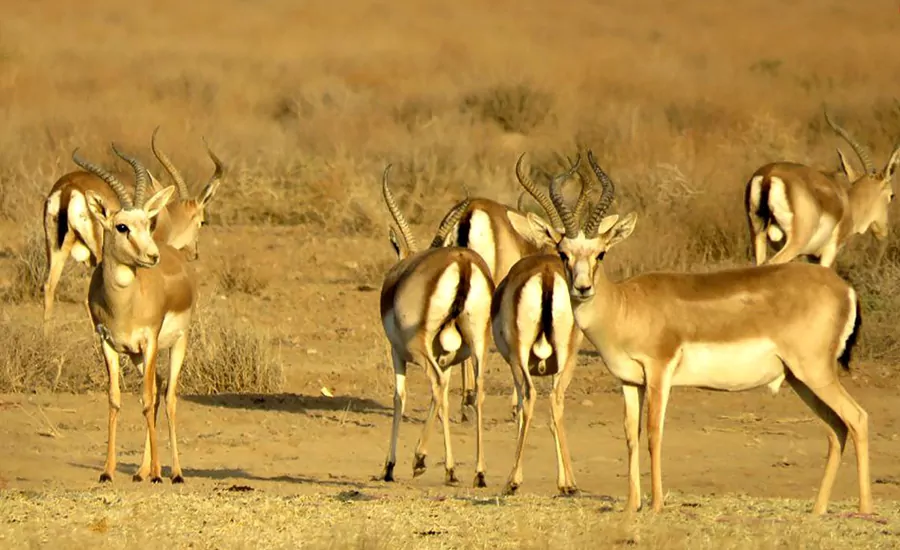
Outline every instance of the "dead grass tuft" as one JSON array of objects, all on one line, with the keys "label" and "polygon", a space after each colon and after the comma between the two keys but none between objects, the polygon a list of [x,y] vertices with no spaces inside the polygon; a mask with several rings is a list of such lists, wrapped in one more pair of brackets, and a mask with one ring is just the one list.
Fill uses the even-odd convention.
[{"label": "dead grass tuft", "polygon": [[41,328],[5,320],[0,325],[0,393],[24,393],[47,391],[83,392],[87,390],[105,389],[107,379],[101,357],[85,325],[78,326],[80,330],[62,329],[44,338]]},{"label": "dead grass tuft", "polygon": [[266,337],[252,326],[238,326],[232,317],[220,313],[211,315],[201,309],[195,315],[187,358],[180,379],[181,392],[189,394],[244,393],[273,393],[281,391],[284,383],[284,373],[280,353]]},{"label": "dead grass tuft", "polygon": [[527,134],[546,121],[551,114],[554,104],[554,96],[525,83],[502,84],[467,94],[462,98],[462,109],[473,114],[483,120],[496,123],[503,131]]},{"label": "dead grass tuft", "polygon": [[250,263],[244,257],[226,257],[217,273],[219,280],[219,290],[225,293],[239,292],[254,296],[260,296],[268,284],[268,283]]}]

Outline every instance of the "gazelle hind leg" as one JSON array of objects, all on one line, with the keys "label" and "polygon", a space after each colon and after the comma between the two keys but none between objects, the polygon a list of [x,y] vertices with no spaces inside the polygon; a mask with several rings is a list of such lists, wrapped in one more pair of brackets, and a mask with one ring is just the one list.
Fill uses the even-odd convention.
[{"label": "gazelle hind leg", "polygon": [[406,380],[407,367],[406,363],[399,353],[391,346],[390,349],[395,378],[393,405],[393,416],[391,436],[388,455],[384,467],[383,471],[380,477],[383,481],[390,482],[394,482],[394,469],[396,465],[396,459],[400,425],[405,408],[407,395]]},{"label": "gazelle hind leg", "polygon": [[474,390],[474,369],[471,358],[465,360],[461,366],[462,395],[461,400],[461,422],[468,423],[474,420],[475,412],[475,404],[476,398]]},{"label": "gazelle hind leg", "polygon": [[437,373],[440,386],[441,401],[437,411],[438,417],[441,423],[443,435],[445,456],[445,482],[449,485],[454,485],[458,483],[458,479],[455,473],[455,463],[452,450],[449,413],[449,391],[451,376],[451,369],[438,369]]},{"label": "gazelle hind leg", "polygon": [[432,393],[432,398],[420,436],[416,446],[413,470],[413,477],[417,477],[425,473],[426,467],[427,447],[438,411],[441,405],[443,391],[441,387],[440,377],[441,369],[434,358],[428,357],[422,357],[419,361],[425,368],[430,382]]},{"label": "gazelle hind leg", "polygon": [[561,495],[574,495],[578,492],[571,466],[571,461],[564,424],[565,392],[571,381],[574,371],[576,354],[572,353],[568,358],[558,353],[558,360],[563,366],[562,372],[553,376],[553,386],[550,393],[551,422],[550,426],[556,446],[558,465],[558,488]]},{"label": "gazelle hind leg", "polygon": [[529,351],[518,349],[511,351],[511,368],[514,379],[514,384],[517,390],[517,436],[514,463],[503,493],[510,495],[517,491],[523,480],[523,467],[525,443],[533,414],[536,397],[536,390],[528,369],[528,363]]},{"label": "gazelle hind leg", "polygon": [[50,331],[50,321],[55,303],[56,293],[61,276],[73,247],[75,243],[76,235],[70,230],[66,234],[60,247],[56,247],[56,235],[48,235],[46,252],[47,260],[47,276],[43,289],[44,293],[43,330],[44,336],[48,336]]},{"label": "gazelle hind leg", "polygon": [[652,368],[646,369],[647,383],[648,415],[647,421],[651,472],[651,506],[654,512],[660,512],[663,507],[664,496],[662,481],[662,443],[665,417],[671,390],[671,378],[674,367],[680,359],[680,354],[667,364]]},{"label": "gazelle hind leg", "polygon": [[849,394],[836,378],[823,387],[809,388],[812,392],[834,412],[846,426],[853,441],[856,453],[859,490],[859,513],[868,514],[873,512],[869,463],[868,436],[868,414]]},{"label": "gazelle hind leg", "polygon": [[788,382],[798,395],[816,414],[824,423],[827,430],[828,444],[827,458],[824,473],[813,509],[814,514],[820,515],[825,513],[845,446],[848,433],[848,428],[837,414],[808,387],[793,376],[788,376]]}]

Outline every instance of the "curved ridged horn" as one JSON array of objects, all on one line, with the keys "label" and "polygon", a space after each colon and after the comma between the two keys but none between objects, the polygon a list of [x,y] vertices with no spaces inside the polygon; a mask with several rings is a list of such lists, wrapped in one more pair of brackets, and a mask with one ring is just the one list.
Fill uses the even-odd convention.
[{"label": "curved ridged horn", "polygon": [[[566,206],[565,201],[560,188],[563,182],[573,175],[577,171],[580,164],[580,153],[576,158],[575,162],[569,170],[564,173],[553,178],[550,185],[550,198],[555,209],[561,219],[563,227],[565,231],[565,235],[573,238],[579,233],[578,224],[571,210]],[[581,193],[584,193],[583,187]]]},{"label": "curved ridged horn", "polygon": [[615,194],[615,187],[613,182],[597,163],[591,150],[589,150],[587,156],[591,167],[602,186],[602,192],[601,197],[591,212],[590,216],[586,223],[584,228],[585,234],[588,238],[595,238],[601,222],[606,212],[611,204]]},{"label": "curved ridged horn", "polygon": [[593,182],[591,178],[583,178],[579,171],[578,177],[582,184],[582,190],[576,203],[573,215],[577,224],[580,224],[583,216],[584,210],[588,205],[588,201],[593,187]]},{"label": "curved ridged horn", "polygon": [[467,197],[452,207],[440,224],[436,234],[430,245],[431,248],[441,248],[451,228],[461,219],[471,200],[467,195]]},{"label": "curved ridged horn", "polygon": [[857,141],[843,128],[834,122],[829,115],[827,107],[823,107],[824,114],[826,121],[833,131],[845,140],[849,144],[863,164],[867,174],[874,173],[876,170],[866,149]]},{"label": "curved ridged horn", "polygon": [[130,208],[134,207],[127,191],[123,185],[115,176],[104,169],[84,159],[78,155],[79,147],[72,151],[72,159],[74,163],[83,169],[99,177],[108,184],[110,188],[114,191],[120,203],[122,209]]},{"label": "curved ridged horn", "polygon": [[207,154],[215,165],[215,169],[213,174],[208,181],[207,186],[215,181],[223,178],[226,171],[224,164],[212,150],[205,137],[201,137],[202,140],[207,150]]},{"label": "curved ridged horn", "polygon": [[552,200],[538,188],[528,175],[523,173],[521,169],[521,165],[526,153],[523,153],[517,161],[515,170],[518,181],[522,186],[540,205],[549,217],[549,220],[554,227],[563,227],[563,221],[558,213]]},{"label": "curved ridged horn", "polygon": [[413,252],[417,250],[417,244],[408,224],[399,208],[393,195],[389,188],[388,181],[388,175],[393,164],[388,164],[383,173],[383,193],[384,199],[392,216],[400,231],[408,251]]},{"label": "curved ridged horn", "polygon": [[115,143],[111,143],[111,147],[115,154],[128,163],[134,171],[135,175],[135,188],[133,204],[133,208],[142,208],[146,199],[146,187],[149,179],[146,168],[135,158],[121,152],[117,147]]},{"label": "curved ridged horn", "polygon": [[167,155],[156,146],[156,139],[160,126],[157,126],[152,134],[151,143],[151,148],[157,159],[169,174],[176,185],[179,196],[183,199],[188,199],[190,196],[187,185],[181,174],[175,167]]}]

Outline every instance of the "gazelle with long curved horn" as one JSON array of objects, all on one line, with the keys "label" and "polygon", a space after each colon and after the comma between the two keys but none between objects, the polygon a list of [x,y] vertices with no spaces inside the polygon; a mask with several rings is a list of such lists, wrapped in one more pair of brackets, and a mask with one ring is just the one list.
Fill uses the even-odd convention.
[{"label": "gazelle with long curved horn", "polygon": [[[765,386],[775,393],[786,380],[812,410],[824,421],[827,430],[828,450],[825,471],[813,509],[814,514],[825,513],[848,433],[856,449],[860,513],[872,513],[868,442],[868,415],[839,382],[838,368],[847,368],[861,323],[860,307],[856,292],[830,268],[799,262],[698,273],[653,272],[616,282],[608,280],[602,264],[607,251],[631,235],[636,223],[636,214],[605,216],[615,191],[612,181],[588,153],[588,159],[604,190],[582,229],[569,223],[564,233],[552,235],[566,272],[576,323],[600,354],[609,371],[622,382],[625,405],[625,431],[628,453],[629,486],[627,508],[636,511],[641,505],[638,445],[643,401],[647,400],[653,510],[663,509],[661,452],[664,420],[671,388],[679,385],[725,391],[740,391]],[[563,220],[570,219],[557,185],[550,195]]]},{"label": "gazelle with long curved horn", "polygon": [[[103,240],[103,229],[88,212],[86,196],[88,190],[103,197],[110,209],[120,207],[119,196],[127,197],[132,185],[121,181],[122,174],[114,174],[115,185],[93,173],[79,170],[68,173],[55,182],[44,202],[43,213],[46,255],[48,268],[44,288],[43,327],[45,334],[49,332],[56,291],[67,261],[70,256],[76,261],[93,267],[102,260]],[[206,208],[217,191],[225,172],[223,164],[207,146],[208,153],[216,166],[214,174],[198,195],[191,195],[179,174],[173,177],[179,190],[179,199],[166,205],[156,218],[153,230],[154,238],[184,252],[191,261],[198,258],[199,229],[206,223]],[[157,156],[166,159],[163,165],[169,170],[175,170],[173,165],[155,145],[156,130],[153,135],[152,146]],[[156,191],[161,188],[155,178],[148,172],[151,190]]]},{"label": "gazelle with long curved horn", "polygon": [[[855,235],[870,231],[880,243],[877,260],[881,260],[887,245],[888,226],[888,211],[894,195],[892,179],[900,163],[900,145],[894,150],[884,168],[877,171],[867,149],[850,135],[848,131],[834,122],[826,110],[824,114],[826,121],[833,131],[852,147],[864,169],[858,173],[839,148],[840,169],[836,172],[826,173],[802,164],[787,162],[770,163],[756,170],[745,186],[745,206],[756,265],[765,264],[769,245],[781,248],[767,263],[786,263],[801,255],[813,256],[822,265],[831,267],[839,250]],[[845,174],[850,183],[849,188],[840,174]]]},{"label": "gazelle with long curved horn", "polygon": [[[492,279],[496,283],[505,278],[511,267],[523,257],[553,251],[553,243],[547,239],[545,228],[562,228],[562,221],[553,209],[550,199],[531,178],[524,162],[525,154],[518,158],[515,168],[516,177],[525,190],[518,200],[519,207],[515,209],[487,198],[474,198],[463,211],[457,225],[451,228],[444,241],[444,246],[457,246],[472,249],[482,256],[489,267]],[[472,362],[466,361],[462,369],[462,401],[461,406],[462,420],[470,420],[474,403]],[[526,192],[541,206],[546,215],[546,219],[524,209],[523,197]],[[514,388],[509,399],[514,415],[517,409],[517,396]],[[452,208],[445,217],[445,221],[453,213]],[[534,227],[541,227],[539,232]]]},{"label": "gazelle with long curved horn", "polygon": [[117,195],[117,204],[110,204],[103,194],[88,189],[85,196],[88,211],[104,230],[102,259],[95,269],[91,281],[88,302],[92,323],[98,333],[109,378],[109,414],[107,459],[99,481],[112,481],[116,467],[116,424],[121,405],[119,382],[119,354],[128,354],[143,375],[142,405],[147,428],[143,461],[132,479],[139,481],[149,477],[151,482],[161,482],[161,473],[156,432],[156,417],[160,401],[161,375],[156,371],[159,351],[170,349],[169,373],[165,399],[170,441],[173,457],[171,477],[173,483],[183,482],[183,476],[178,455],[176,431],[176,396],[178,379],[185,358],[197,288],[194,271],[185,256],[172,247],[154,240],[151,230],[153,222],[175,191],[175,186],[166,187],[146,199],[147,171],[137,160],[122,153],[113,145],[114,152],[129,163],[135,171],[135,194],[132,202],[115,176],[80,157],[76,148],[72,156],[77,165],[107,182]]},{"label": "gazelle with long curved horn", "polygon": [[[515,263],[497,287],[492,300],[492,331],[498,350],[510,366],[513,376],[517,402],[518,433],[514,466],[509,476],[505,490],[506,494],[514,494],[522,483],[525,442],[533,415],[537,395],[533,376],[552,376],[552,389],[550,393],[551,427],[557,453],[557,485],[561,494],[569,495],[577,493],[563,422],[565,392],[572,378],[579,348],[583,337],[581,330],[576,327],[568,291],[565,271],[558,255],[552,253],[527,255]],[[581,158],[577,158],[572,169],[557,178],[561,181],[567,179],[577,168]]]},{"label": "gazelle with long curved horn", "polygon": [[386,274],[381,290],[380,313],[385,334],[390,343],[395,380],[393,421],[389,451],[381,478],[386,481],[393,481],[399,430],[406,401],[406,372],[408,363],[416,363],[424,368],[431,382],[432,397],[431,403],[415,453],[413,476],[420,476],[426,469],[427,444],[436,416],[440,418],[443,430],[445,458],[445,480],[448,485],[458,483],[450,439],[448,399],[450,367],[472,357],[475,370],[476,470],[474,484],[477,488],[486,486],[483,446],[482,406],[484,397],[482,379],[489,336],[491,297],[494,287],[488,268],[481,256],[466,248],[440,246],[446,233],[465,209],[459,207],[447,223],[442,223],[435,240],[439,245],[419,251],[415,238],[388,185],[389,164],[383,174],[382,190],[386,203],[402,239],[391,228],[390,237],[399,260]]}]

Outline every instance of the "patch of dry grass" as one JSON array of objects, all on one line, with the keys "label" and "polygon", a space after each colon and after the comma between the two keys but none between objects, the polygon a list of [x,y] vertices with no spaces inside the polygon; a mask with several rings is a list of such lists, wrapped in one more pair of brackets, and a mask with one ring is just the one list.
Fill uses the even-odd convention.
[{"label": "patch of dry grass", "polygon": [[241,292],[249,295],[258,296],[262,293],[268,284],[267,280],[260,275],[258,270],[242,256],[226,257],[221,266],[216,272],[219,284],[219,290],[224,293]]},{"label": "patch of dry grass", "polygon": [[[104,489],[81,492],[48,491],[41,493],[9,491],[0,494],[0,539],[6,547],[85,546],[102,548],[138,545],[143,548],[181,547],[204,548],[461,548],[634,548],[665,549],[860,548],[895,548],[900,530],[900,518],[894,509],[885,508],[877,521],[840,517],[848,509],[842,504],[832,505],[836,512],[821,519],[808,516],[809,501],[767,500],[733,495],[721,497],[671,497],[662,516],[645,512],[632,519],[618,511],[622,504],[603,498],[554,499],[537,497],[388,497],[376,489],[289,497],[221,490],[213,492],[169,491],[140,492]],[[146,530],[147,523],[155,526],[152,532]]]}]

